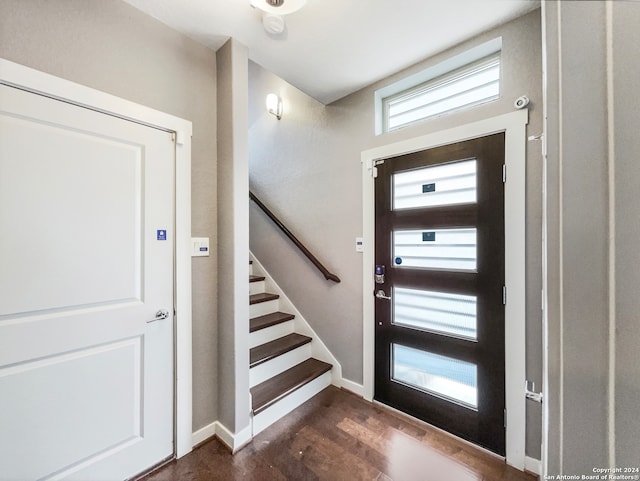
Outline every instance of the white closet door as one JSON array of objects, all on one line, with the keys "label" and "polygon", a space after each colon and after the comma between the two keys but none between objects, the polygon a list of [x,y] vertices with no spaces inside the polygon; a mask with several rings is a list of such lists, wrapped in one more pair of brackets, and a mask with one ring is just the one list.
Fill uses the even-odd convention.
[{"label": "white closet door", "polygon": [[[68,479],[117,481],[136,474],[173,454],[173,361],[174,145],[171,134],[97,112],[5,86],[0,86],[0,433],[0,480]],[[151,322],[159,310],[168,313],[166,318]]]}]

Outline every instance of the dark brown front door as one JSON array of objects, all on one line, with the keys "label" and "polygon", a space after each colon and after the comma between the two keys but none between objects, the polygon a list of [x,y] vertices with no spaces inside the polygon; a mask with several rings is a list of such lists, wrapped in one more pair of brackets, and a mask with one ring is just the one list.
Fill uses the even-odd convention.
[{"label": "dark brown front door", "polygon": [[504,410],[505,406],[504,267],[504,133],[484,137],[392,158],[379,165],[376,181],[376,284],[375,399],[486,448],[501,455],[505,454]]}]

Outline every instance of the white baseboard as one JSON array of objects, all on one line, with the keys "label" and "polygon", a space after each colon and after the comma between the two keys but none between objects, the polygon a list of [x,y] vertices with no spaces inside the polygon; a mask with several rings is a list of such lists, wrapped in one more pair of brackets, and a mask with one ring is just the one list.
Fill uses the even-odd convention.
[{"label": "white baseboard", "polygon": [[340,387],[357,395],[362,397],[364,393],[364,389],[363,385],[349,380],[342,377]]},{"label": "white baseboard", "polygon": [[234,453],[246,445],[252,438],[250,425],[239,432],[235,434],[231,433],[223,424],[216,420],[216,429],[215,433],[220,440]]},{"label": "white baseboard", "polygon": [[233,453],[234,449],[234,436],[223,424],[218,421],[214,423],[216,425],[215,434]]},{"label": "white baseboard", "polygon": [[526,456],[525,457],[525,470],[532,473],[539,475],[541,475],[541,461],[537,459]]},{"label": "white baseboard", "polygon": [[253,437],[252,432],[252,427],[250,423],[248,426],[247,426],[234,436],[234,445],[231,452],[235,453],[252,441]]},{"label": "white baseboard", "polygon": [[210,438],[216,434],[216,423],[218,422],[213,422],[192,433],[192,443],[194,447]]},{"label": "white baseboard", "polygon": [[231,433],[223,424],[218,421],[216,421],[198,430],[192,434],[192,443],[195,446],[207,440],[215,435],[234,453],[251,441],[251,426],[248,426],[236,434]]}]

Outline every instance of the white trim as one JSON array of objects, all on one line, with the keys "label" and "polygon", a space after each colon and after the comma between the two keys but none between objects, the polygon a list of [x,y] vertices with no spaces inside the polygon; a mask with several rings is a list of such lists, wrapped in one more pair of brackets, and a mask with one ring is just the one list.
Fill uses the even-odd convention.
[{"label": "white trim", "polygon": [[541,475],[541,467],[542,465],[540,460],[526,456],[525,459],[524,469],[529,472],[535,474],[539,476]]},{"label": "white trim", "polygon": [[343,377],[340,386],[341,388],[359,396],[362,397],[364,396],[364,387],[363,385],[347,379]]},{"label": "white trim", "polygon": [[[547,38],[548,33],[547,18],[547,7],[546,2],[542,2],[541,7],[542,66],[542,87],[543,95],[542,108],[543,112],[542,177],[542,309],[542,393],[549,397],[549,384],[547,368],[548,364],[548,298],[547,294],[548,282],[548,205],[547,184],[548,172],[547,149],[547,135],[543,134],[547,132],[548,100],[548,63],[549,59],[547,54],[548,48]],[[548,425],[549,413],[548,398],[543,401],[542,410],[541,449],[541,464],[540,475],[545,479],[547,475],[549,430]]]},{"label": "white trim", "polygon": [[375,245],[374,179],[371,174],[375,160],[391,157],[475,138],[498,132],[505,132],[505,161],[507,168],[507,181],[505,189],[505,276],[508,292],[508,300],[505,311],[506,321],[505,330],[506,396],[507,417],[506,440],[506,462],[519,469],[524,469],[526,416],[523,386],[526,376],[525,366],[526,332],[525,212],[526,126],[529,112],[525,109],[372,149],[362,152],[363,230],[364,241],[363,264],[363,366],[363,397],[372,402],[374,390],[374,336],[375,332],[374,299],[371,294],[374,290],[373,272]]},{"label": "white trim", "polygon": [[175,446],[177,458],[192,450],[192,351],[191,270],[190,244],[191,230],[191,144],[192,124],[188,121],[42,72],[0,58],[0,82],[50,97],[164,130],[177,132],[175,193],[176,197],[175,215],[176,244],[175,297],[176,312],[175,347],[176,351],[175,382],[176,403],[175,410]]},{"label": "white trim", "polygon": [[215,436],[234,453],[250,442],[252,440],[250,427],[245,428],[237,434],[233,434],[218,420],[199,429],[192,434],[192,445],[196,446],[210,439]]},{"label": "white trim", "polygon": [[220,422],[216,420],[215,424],[215,436],[231,450],[233,455],[252,440],[251,425],[246,427],[238,433],[234,434]]},{"label": "white trim", "polygon": [[214,422],[215,428],[215,434],[220,440],[222,442],[233,452],[234,440],[234,436],[232,432],[221,423],[218,421]]},{"label": "white trim", "polygon": [[608,352],[609,356],[608,371],[608,428],[609,466],[613,467],[617,466],[616,459],[616,334],[617,317],[616,312],[616,261],[616,176],[615,121],[615,84],[614,80],[613,22],[613,3],[608,1],[605,5],[606,17],[606,50],[607,72],[607,106],[608,164],[609,240],[608,244],[609,272],[608,287],[609,301]]},{"label": "white trim", "polygon": [[175,416],[175,444],[176,456],[180,458],[191,451],[193,446],[191,438],[192,428],[192,397],[193,393],[192,380],[192,286],[191,255],[191,122],[188,122],[188,129],[181,129],[187,133],[183,144],[176,145],[176,204],[175,208],[176,216],[175,303],[176,307],[175,326],[175,391],[176,395]]},{"label": "white trim", "polygon": [[212,437],[216,435],[217,426],[218,422],[217,421],[207,425],[192,433],[192,445],[196,446],[203,442],[208,440]]}]

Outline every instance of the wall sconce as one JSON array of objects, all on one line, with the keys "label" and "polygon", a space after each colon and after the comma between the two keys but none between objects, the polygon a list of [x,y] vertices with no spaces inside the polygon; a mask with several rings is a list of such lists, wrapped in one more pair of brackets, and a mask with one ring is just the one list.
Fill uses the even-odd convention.
[{"label": "wall sconce", "polygon": [[273,93],[269,93],[266,98],[266,107],[269,113],[275,116],[279,121],[282,117],[283,105],[282,101],[279,96]]}]

